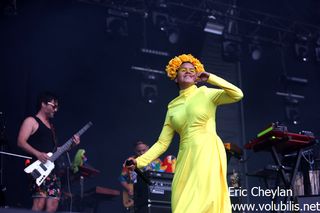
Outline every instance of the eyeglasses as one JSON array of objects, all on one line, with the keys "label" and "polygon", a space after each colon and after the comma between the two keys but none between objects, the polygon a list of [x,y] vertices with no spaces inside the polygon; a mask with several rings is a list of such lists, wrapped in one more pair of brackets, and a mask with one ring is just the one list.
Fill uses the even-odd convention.
[{"label": "eyeglasses", "polygon": [[194,68],[179,68],[178,71],[183,72],[187,72],[188,71],[192,73],[196,73],[196,69]]},{"label": "eyeglasses", "polygon": [[51,107],[55,110],[58,110],[59,107],[57,107],[59,106],[51,102],[47,102],[47,105],[53,106]]}]

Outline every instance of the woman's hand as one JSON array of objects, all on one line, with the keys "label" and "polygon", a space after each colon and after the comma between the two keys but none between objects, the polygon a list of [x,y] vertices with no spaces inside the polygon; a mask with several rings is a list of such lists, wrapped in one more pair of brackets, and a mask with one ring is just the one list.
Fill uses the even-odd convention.
[{"label": "woman's hand", "polygon": [[197,82],[206,82],[208,79],[210,75],[210,73],[206,72],[202,72],[200,73],[199,73],[197,78]]},{"label": "woman's hand", "polygon": [[124,162],[123,167],[125,167],[131,171],[135,169],[137,165],[137,162],[135,158],[131,157],[129,158]]}]

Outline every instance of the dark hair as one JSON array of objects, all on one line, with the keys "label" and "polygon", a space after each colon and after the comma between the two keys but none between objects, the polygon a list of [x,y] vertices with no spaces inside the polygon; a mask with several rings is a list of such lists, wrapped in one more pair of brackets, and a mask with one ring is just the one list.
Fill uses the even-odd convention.
[{"label": "dark hair", "polygon": [[39,111],[41,109],[41,105],[42,103],[46,103],[46,104],[51,101],[54,100],[54,101],[58,101],[58,97],[54,94],[50,92],[47,91],[43,93],[38,96],[38,98],[36,106],[36,110]]},{"label": "dark hair", "polygon": [[141,140],[139,140],[133,143],[134,148],[135,148],[139,145],[143,144],[147,146],[149,146]]}]

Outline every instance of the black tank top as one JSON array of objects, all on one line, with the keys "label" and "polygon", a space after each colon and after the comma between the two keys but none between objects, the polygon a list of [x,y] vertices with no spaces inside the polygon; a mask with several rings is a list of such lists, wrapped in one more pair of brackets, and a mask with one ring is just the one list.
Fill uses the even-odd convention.
[{"label": "black tank top", "polygon": [[55,138],[54,132],[53,129],[49,129],[38,117],[34,117],[37,122],[39,125],[39,126],[35,133],[29,137],[28,142],[31,146],[41,152],[53,152],[56,147]]}]

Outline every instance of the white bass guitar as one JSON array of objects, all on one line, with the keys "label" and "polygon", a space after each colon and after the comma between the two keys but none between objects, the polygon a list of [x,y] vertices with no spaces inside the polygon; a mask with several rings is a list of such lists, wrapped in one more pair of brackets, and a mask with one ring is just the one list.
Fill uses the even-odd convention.
[{"label": "white bass guitar", "polygon": [[[63,153],[69,149],[73,142],[73,138],[70,138],[65,144],[57,148],[57,151],[53,153],[50,152],[46,154],[49,156],[49,159],[44,163],[38,160],[33,163],[24,169],[25,172],[29,174],[36,180],[36,183],[39,187],[48,176],[55,167],[54,162],[56,159],[60,157]],[[79,136],[80,137],[87,130],[92,126],[92,122],[89,122],[75,134]]]}]

